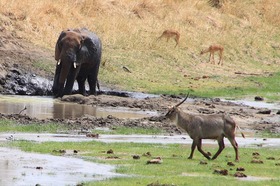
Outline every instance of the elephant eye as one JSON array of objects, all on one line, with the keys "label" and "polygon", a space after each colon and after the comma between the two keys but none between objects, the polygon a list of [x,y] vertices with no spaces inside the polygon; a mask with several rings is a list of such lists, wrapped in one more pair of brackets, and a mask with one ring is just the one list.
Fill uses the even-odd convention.
[{"label": "elephant eye", "polygon": [[58,45],[58,46],[61,51],[62,45],[63,47],[63,42],[59,42]]}]

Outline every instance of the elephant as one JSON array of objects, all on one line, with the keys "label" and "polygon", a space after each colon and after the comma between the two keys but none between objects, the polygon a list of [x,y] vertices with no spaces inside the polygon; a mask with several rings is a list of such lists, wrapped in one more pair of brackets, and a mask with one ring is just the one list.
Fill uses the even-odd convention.
[{"label": "elephant", "polygon": [[92,95],[97,95],[96,86],[100,87],[97,79],[101,60],[102,46],[100,38],[94,33],[85,28],[81,29],[69,29],[62,31],[56,43],[55,50],[55,59],[57,62],[52,90],[55,97],[61,97],[65,95],[71,94],[75,79],[78,82],[79,94],[86,95],[85,84],[86,79],[89,85],[90,93]]}]

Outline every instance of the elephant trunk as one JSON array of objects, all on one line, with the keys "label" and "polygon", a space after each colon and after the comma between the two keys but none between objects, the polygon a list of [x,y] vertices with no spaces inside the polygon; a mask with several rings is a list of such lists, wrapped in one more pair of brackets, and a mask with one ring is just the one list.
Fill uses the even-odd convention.
[{"label": "elephant trunk", "polygon": [[78,69],[79,69],[80,65],[76,63],[77,57],[74,51],[73,50],[70,50],[66,51],[62,51],[62,54],[67,54],[65,55],[61,55],[60,58],[60,62],[57,63],[56,71],[54,80],[53,91],[55,97],[61,97],[66,94],[71,94],[71,93]]}]

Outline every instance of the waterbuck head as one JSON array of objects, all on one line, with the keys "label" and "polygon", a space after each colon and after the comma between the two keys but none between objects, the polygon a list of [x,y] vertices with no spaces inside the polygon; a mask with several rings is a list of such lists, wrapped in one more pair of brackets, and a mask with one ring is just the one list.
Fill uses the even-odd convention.
[{"label": "waterbuck head", "polygon": [[165,116],[171,120],[172,121],[174,121],[176,118],[177,113],[179,112],[179,108],[178,107],[184,102],[185,102],[189,95],[189,92],[185,99],[174,106],[170,108]]}]

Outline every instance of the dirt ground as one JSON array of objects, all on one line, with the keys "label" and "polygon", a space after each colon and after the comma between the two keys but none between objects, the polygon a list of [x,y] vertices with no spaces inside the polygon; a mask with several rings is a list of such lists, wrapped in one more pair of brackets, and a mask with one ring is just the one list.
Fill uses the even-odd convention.
[{"label": "dirt ground", "polygon": [[[109,95],[104,93],[97,96],[90,96],[86,97],[79,95],[63,96],[62,101],[76,102],[80,104],[84,104],[95,105],[100,107],[105,106],[117,107],[136,108],[147,111],[158,111],[159,115],[140,119],[121,119],[110,116],[103,118],[97,118],[90,116],[85,116],[81,118],[63,119],[57,119],[54,121],[63,123],[67,125],[72,129],[92,129],[96,127],[109,127],[113,128],[117,126],[142,127],[147,128],[160,128],[169,133],[182,133],[177,127],[171,124],[164,116],[170,106],[174,105],[180,101],[182,97],[162,95],[157,97],[149,97],[140,99],[121,94]],[[280,116],[278,110],[267,110],[241,105],[236,104],[218,99],[193,99],[189,98],[186,103],[181,106],[186,112],[193,114],[228,114],[233,117],[237,124],[244,130],[249,130],[262,131],[266,130],[276,133],[280,131]],[[47,74],[45,71],[30,65],[36,61],[53,61],[55,66],[52,52],[38,47],[21,39],[13,35],[13,33],[2,30],[0,32],[0,93],[6,92],[5,85],[9,76],[9,72],[14,71],[24,73],[31,72],[37,76],[45,77],[47,79],[51,80],[53,74]],[[0,117],[17,120],[19,124],[27,124],[32,122],[45,123],[55,120],[54,119],[46,120],[40,120],[23,115],[5,115],[1,114]],[[116,94],[120,90],[114,90]],[[107,87],[108,85],[102,85]]]}]

